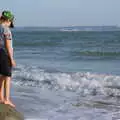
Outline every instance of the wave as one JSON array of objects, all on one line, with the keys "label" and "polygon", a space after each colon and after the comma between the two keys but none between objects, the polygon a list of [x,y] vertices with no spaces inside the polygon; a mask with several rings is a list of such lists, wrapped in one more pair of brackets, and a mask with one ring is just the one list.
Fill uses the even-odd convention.
[{"label": "wave", "polygon": [[22,86],[29,86],[42,88],[46,89],[57,90],[61,90],[74,92],[82,96],[93,95],[102,95],[115,96],[119,96],[120,94],[120,76],[104,74],[99,74],[87,72],[87,73],[82,72],[68,73],[57,71],[52,71],[39,68],[41,67],[34,66],[20,65],[14,70],[13,75],[13,84],[19,85]]},{"label": "wave", "polygon": [[65,32],[80,32],[82,30],[78,29],[60,29],[60,31]]},{"label": "wave", "polygon": [[74,51],[70,53],[74,56],[120,56],[120,52],[108,52],[102,51],[104,52],[100,52],[94,51],[96,52],[89,51],[77,52],[79,51]]},{"label": "wave", "polygon": [[51,47],[59,46],[60,45],[56,42],[45,41],[43,42],[16,42],[15,45],[17,47],[42,47],[40,46],[44,47],[48,47],[46,46]]}]

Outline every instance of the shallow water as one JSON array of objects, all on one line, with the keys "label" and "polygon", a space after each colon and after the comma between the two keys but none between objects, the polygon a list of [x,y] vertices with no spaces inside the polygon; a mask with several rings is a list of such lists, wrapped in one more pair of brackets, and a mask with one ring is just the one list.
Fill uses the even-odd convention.
[{"label": "shallow water", "polygon": [[[119,108],[118,104],[120,105],[120,103],[119,103],[115,103],[119,100],[114,98],[101,96],[96,96],[90,97],[92,96],[86,97],[81,97],[70,92],[66,92],[60,91],[58,92],[41,89],[34,89],[32,92],[31,88],[27,88],[27,90],[23,88],[19,87],[16,88],[17,92],[14,93],[13,98],[18,107],[17,109],[21,110],[25,115],[26,119],[30,119],[39,120],[43,119],[44,120],[54,120],[58,119],[76,120],[83,120],[81,119],[90,120],[102,120],[100,119],[109,120],[113,120],[112,117],[117,117],[118,114],[119,116]],[[39,93],[37,92],[40,91]],[[28,91],[29,89],[29,93]]]},{"label": "shallow water", "polygon": [[73,73],[70,72],[64,73],[57,71],[51,71],[42,69],[37,66],[32,67],[25,65],[27,66],[20,65],[14,70],[13,75],[13,80],[12,84],[13,86],[12,93],[12,97],[14,101],[17,106],[17,109],[21,111],[25,115],[26,119],[41,120],[54,120],[58,119],[71,120],[102,120],[100,119],[107,120],[116,120],[116,118],[119,118],[120,104],[120,89],[118,79],[119,81],[120,77],[114,75],[86,73],[81,72]]}]

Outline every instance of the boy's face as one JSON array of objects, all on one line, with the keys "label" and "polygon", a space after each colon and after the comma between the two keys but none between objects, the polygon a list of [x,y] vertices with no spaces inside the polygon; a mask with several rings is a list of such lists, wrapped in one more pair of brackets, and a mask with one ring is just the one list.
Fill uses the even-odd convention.
[{"label": "boy's face", "polygon": [[6,26],[9,27],[10,27],[11,23],[11,21],[9,20],[6,21]]}]

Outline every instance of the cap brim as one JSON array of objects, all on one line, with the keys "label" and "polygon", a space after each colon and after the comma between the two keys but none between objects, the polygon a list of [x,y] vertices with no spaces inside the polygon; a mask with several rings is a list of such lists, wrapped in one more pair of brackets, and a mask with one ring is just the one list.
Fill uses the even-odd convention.
[{"label": "cap brim", "polygon": [[10,28],[14,28],[14,25],[12,20],[10,27]]}]

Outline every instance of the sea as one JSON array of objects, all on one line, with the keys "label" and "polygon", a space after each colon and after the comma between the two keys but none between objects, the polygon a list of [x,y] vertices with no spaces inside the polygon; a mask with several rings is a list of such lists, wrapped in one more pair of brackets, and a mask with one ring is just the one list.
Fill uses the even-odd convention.
[{"label": "sea", "polygon": [[17,65],[13,70],[12,79],[11,98],[16,107],[17,110],[24,114],[25,120],[120,120],[120,30],[114,30],[110,29],[106,30],[103,28],[99,30],[89,29],[82,30],[78,29],[59,28],[41,27],[19,27],[12,30],[13,35],[14,57],[16,61]]}]

